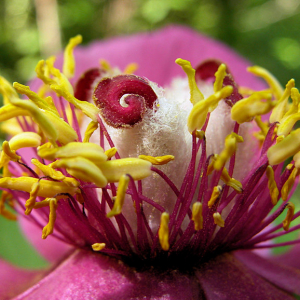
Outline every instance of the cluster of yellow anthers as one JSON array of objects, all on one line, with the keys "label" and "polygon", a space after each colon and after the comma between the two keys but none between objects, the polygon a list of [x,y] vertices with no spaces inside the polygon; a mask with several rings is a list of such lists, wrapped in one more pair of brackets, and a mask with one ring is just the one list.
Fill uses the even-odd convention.
[{"label": "cluster of yellow anthers", "polygon": [[[263,142],[272,124],[276,122],[276,127],[272,139],[277,135],[276,144],[270,147],[267,152],[267,156],[270,164],[267,168],[266,174],[268,178],[268,184],[273,205],[276,205],[279,199],[279,192],[274,177],[274,172],[272,165],[280,164],[293,155],[293,162],[286,167],[288,169],[293,169],[288,179],[283,186],[281,192],[281,197],[285,202],[296,178],[300,173],[300,129],[293,130],[294,125],[300,118],[300,95],[298,90],[295,86],[295,80],[291,79],[287,84],[284,90],[280,84],[269,72],[258,66],[248,67],[248,71],[259,77],[263,78],[267,83],[269,87],[265,90],[259,91],[255,91],[245,88],[240,88],[239,92],[246,97],[238,101],[231,107],[231,118],[239,124],[254,120],[260,129],[260,133],[254,133],[258,140]],[[233,91],[233,86],[227,86],[223,87],[223,81],[226,75],[226,65],[221,64],[215,74],[214,90],[214,94],[205,99],[197,86],[195,79],[195,71],[191,66],[190,62],[182,59],[177,59],[176,63],[182,67],[188,77],[190,90],[190,101],[194,105],[187,122],[189,131],[196,134],[197,138],[203,138],[205,133],[201,130],[207,120],[208,115],[217,107],[219,101],[231,95]],[[242,193],[242,184],[238,181],[230,177],[227,170],[224,166],[236,151],[237,147],[237,143],[243,142],[243,137],[233,132],[225,138],[225,145],[223,151],[219,154],[214,155],[212,162],[209,166],[207,173],[209,174],[214,170],[222,170],[221,179],[239,193]],[[202,205],[198,202],[193,205],[192,218],[195,223],[195,229],[198,230],[202,228]],[[283,228],[287,231],[294,214],[294,206],[291,202],[287,206],[288,211],[287,216],[283,223]],[[213,191],[207,206],[212,207],[221,192],[221,186],[216,186]],[[215,223],[221,227],[224,227],[224,221],[218,212],[213,215]],[[261,116],[270,113],[269,120],[262,121]],[[289,104],[289,96],[293,101]]]},{"label": "cluster of yellow anthers", "polygon": [[[53,66],[56,58],[52,57],[45,61],[40,61],[36,68],[37,77],[44,82],[38,93],[31,91],[29,87],[16,83],[11,86],[4,78],[0,76],[0,91],[4,98],[4,105],[0,110],[0,122],[10,122],[18,127],[17,132],[10,140],[3,142],[0,160],[0,168],[3,168],[3,176],[0,180],[0,187],[7,190],[24,191],[31,194],[25,205],[26,209],[25,214],[30,214],[33,209],[49,206],[50,210],[49,217],[49,223],[44,227],[42,237],[45,238],[52,233],[56,215],[57,201],[70,195],[76,197],[77,201],[82,202],[80,186],[80,180],[93,183],[97,187],[104,187],[110,182],[119,182],[118,192],[113,209],[108,215],[110,217],[120,212],[128,184],[129,178],[126,174],[130,174],[134,180],[139,180],[150,175],[151,165],[157,161],[157,165],[169,159],[148,157],[137,158],[111,159],[117,151],[114,147],[106,151],[98,145],[89,142],[91,135],[98,127],[97,117],[100,111],[94,104],[76,99],[74,95],[73,88],[68,79],[74,75],[75,64],[73,54],[74,47],[81,42],[81,35],[71,39],[65,51],[63,73]],[[35,176],[31,177],[33,172],[30,167],[21,177],[8,167],[10,161],[18,162],[26,167],[22,161],[22,157],[18,155],[17,151],[27,147],[35,149],[36,158],[31,159],[31,163],[35,166]],[[51,96],[47,96],[53,92],[58,96],[64,99],[74,106],[73,115],[69,115],[70,123],[62,118],[65,113],[57,108]],[[79,142],[78,134],[72,126],[74,119],[80,118],[82,113],[91,119],[84,136],[83,142]],[[5,202],[10,204],[11,194],[5,190],[2,194],[0,202],[0,214],[13,220],[16,216],[4,207]],[[20,99],[18,93],[26,95],[28,99]],[[46,198],[41,201],[36,201],[37,197]],[[23,130],[29,124],[30,131]],[[45,160],[51,162],[46,165]]]}]

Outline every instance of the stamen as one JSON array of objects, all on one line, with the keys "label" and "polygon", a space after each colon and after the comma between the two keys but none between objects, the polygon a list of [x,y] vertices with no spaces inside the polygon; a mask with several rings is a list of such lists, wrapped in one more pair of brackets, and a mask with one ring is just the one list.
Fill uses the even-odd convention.
[{"label": "stamen", "polygon": [[199,230],[203,229],[203,223],[202,208],[202,204],[199,202],[195,202],[192,207],[192,219],[194,222],[194,226],[195,230],[199,231]]},{"label": "stamen", "polygon": [[215,78],[214,87],[214,92],[217,92],[221,90],[223,86],[223,82],[224,78],[226,75],[226,65],[222,63],[218,68],[217,72],[215,74],[216,80]]},{"label": "stamen", "polygon": [[82,37],[81,35],[77,35],[69,40],[69,42],[65,49],[64,54],[64,58],[63,71],[64,75],[68,78],[72,78],[74,76],[75,70],[75,61],[73,51],[76,46],[82,42]]},{"label": "stamen", "polygon": [[5,106],[10,103],[10,99],[13,98],[18,98],[18,95],[11,85],[4,77],[0,76],[0,92],[3,96],[3,98]]},{"label": "stamen", "polygon": [[288,195],[290,191],[294,184],[297,175],[298,177],[300,170],[296,168],[294,168],[286,182],[284,184],[281,190],[281,196],[284,202],[285,201],[286,201],[288,197]]},{"label": "stamen", "polygon": [[30,196],[28,200],[25,203],[25,209],[26,207],[25,214],[28,215],[29,215],[34,207],[36,202],[36,198],[38,194],[40,187],[40,181],[36,182],[32,185],[32,188],[30,192]]},{"label": "stamen", "polygon": [[32,132],[22,132],[20,133],[15,135],[10,139],[9,144],[10,148],[13,150],[18,150],[22,148],[32,147],[35,148],[41,145],[42,140],[40,135],[36,133]]},{"label": "stamen", "polygon": [[169,220],[169,214],[165,212],[163,212],[161,216],[161,220],[159,230],[158,232],[159,240],[161,246],[164,251],[168,251],[170,246],[169,243],[169,226],[168,228]]},{"label": "stamen", "polygon": [[275,102],[272,102],[272,94],[267,92],[256,92],[250,96],[239,101],[234,104],[231,110],[231,118],[240,124],[251,121],[255,116],[262,115],[268,113],[275,106]]},{"label": "stamen", "polygon": [[220,185],[213,187],[213,191],[212,193],[209,201],[208,202],[208,207],[211,208],[215,203],[219,197],[222,191],[222,187]]},{"label": "stamen", "polygon": [[270,87],[275,96],[278,101],[282,96],[284,91],[281,85],[275,77],[269,72],[265,69],[261,67],[257,66],[251,66],[253,67],[248,67],[248,71],[257,76],[261,77],[267,82]]},{"label": "stamen", "polygon": [[267,156],[270,164],[272,165],[276,165],[284,161],[298,152],[300,147],[300,129],[299,129],[292,131],[289,135],[285,137],[278,143],[270,147],[267,152]]},{"label": "stamen", "polygon": [[110,64],[107,60],[103,59],[100,59],[99,63],[102,69],[104,69],[106,71],[110,71],[112,68]]},{"label": "stamen", "polygon": [[292,220],[294,215],[295,207],[293,203],[289,202],[288,202],[286,206],[287,210],[288,209],[286,217],[283,222],[282,225],[283,225],[283,229],[286,231],[288,231],[290,226],[290,224]]},{"label": "stamen", "polygon": [[96,243],[92,244],[92,249],[95,251],[100,251],[104,249],[106,245],[105,243]]},{"label": "stamen", "polygon": [[121,176],[118,187],[117,192],[117,193],[113,208],[112,209],[107,215],[108,218],[110,218],[121,213],[125,198],[125,197],[129,182],[130,179],[128,175],[125,174]]},{"label": "stamen", "polygon": [[221,170],[224,166],[227,161],[235,152],[237,148],[237,144],[238,142],[242,142],[244,141],[242,136],[238,135],[234,132],[230,134],[225,138],[225,147],[221,153],[217,157],[217,158],[214,163],[214,168],[217,170]]},{"label": "stamen", "polygon": [[204,97],[197,85],[195,78],[195,69],[193,69],[190,62],[189,61],[178,58],[175,62],[182,67],[183,70],[186,74],[188,78],[189,85],[190,91],[190,100],[193,105],[197,104],[199,102],[204,99]]},{"label": "stamen", "polygon": [[0,122],[3,122],[19,116],[30,116],[30,114],[27,110],[20,108],[17,107],[11,104],[6,104],[0,108]]},{"label": "stamen", "polygon": [[110,159],[117,153],[117,149],[114,147],[111,148],[105,151],[105,155],[107,155],[107,159],[109,160]]},{"label": "stamen", "polygon": [[87,159],[83,157],[74,157],[70,158],[66,158],[58,160],[51,164],[51,168],[65,168],[68,173],[78,179],[82,180],[86,182],[93,182],[96,186],[101,187],[105,187],[108,181],[107,180],[101,171],[94,163]]},{"label": "stamen", "polygon": [[225,222],[220,214],[220,213],[217,212],[213,214],[214,223],[220,227],[224,227],[225,226]]},{"label": "stamen", "polygon": [[227,97],[231,94],[233,90],[233,86],[226,86],[223,88],[218,92],[210,96],[206,99],[196,103],[192,109],[188,118],[188,129],[191,133],[195,130],[201,130],[201,129],[205,123],[208,113],[214,110],[216,107],[219,101]]},{"label": "stamen", "polygon": [[54,170],[53,168],[48,165],[45,165],[41,163],[36,159],[32,159],[31,162],[40,170],[41,170],[44,175],[53,179],[54,180],[64,180],[65,178],[65,176],[59,171]]},{"label": "stamen", "polygon": [[124,72],[122,73],[127,74],[132,74],[138,69],[139,65],[136,63],[132,63],[128,64],[124,70]]},{"label": "stamen", "polygon": [[14,221],[18,219],[17,218],[16,215],[12,213],[12,212],[5,208],[5,203],[7,200],[7,198],[11,198],[11,194],[10,194],[6,191],[2,191],[1,197],[0,200],[0,215],[6,218],[6,219]]},{"label": "stamen", "polygon": [[278,202],[279,190],[278,190],[276,182],[274,178],[274,171],[272,167],[270,166],[268,166],[266,170],[266,174],[268,179],[268,186],[270,193],[272,204],[275,206],[277,203]]},{"label": "stamen", "polygon": [[52,234],[54,229],[54,225],[56,218],[57,200],[56,198],[51,198],[47,199],[49,202],[49,207],[50,211],[49,216],[49,221],[47,225],[43,228],[42,233],[42,238],[45,239],[46,239],[48,235]]},{"label": "stamen", "polygon": [[98,129],[99,123],[97,122],[91,121],[88,126],[85,132],[84,138],[83,141],[85,143],[89,142],[91,135]]},{"label": "stamen", "polygon": [[151,156],[143,155],[139,155],[139,158],[147,161],[151,162],[152,165],[162,165],[166,164],[175,159],[176,158],[172,155],[168,155],[155,157]]},{"label": "stamen", "polygon": [[[3,153],[4,154],[8,157],[9,157],[10,160],[14,161],[18,161],[22,158],[19,155],[18,156],[14,150],[11,150],[10,146],[8,141],[4,141],[2,145],[2,149]],[[2,157],[3,157],[1,154],[1,163],[2,161]]]},{"label": "stamen", "polygon": [[288,99],[291,93],[291,90],[294,86],[295,88],[295,81],[296,80],[292,79],[286,84],[286,86],[285,90],[282,96],[278,101],[276,105],[272,111],[269,121],[271,122],[269,123],[279,122],[283,117],[287,111],[288,109]]}]

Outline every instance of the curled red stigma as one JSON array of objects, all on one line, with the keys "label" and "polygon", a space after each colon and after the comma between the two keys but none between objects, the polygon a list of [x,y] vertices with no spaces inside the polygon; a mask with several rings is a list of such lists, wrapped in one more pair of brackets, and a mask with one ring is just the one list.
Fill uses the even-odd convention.
[{"label": "curled red stigma", "polygon": [[[116,128],[127,127],[131,127],[142,120],[143,115],[147,108],[152,108],[157,96],[149,84],[148,81],[140,77],[133,75],[119,75],[111,78],[103,78],[97,85],[94,91],[93,98],[95,102],[96,106],[100,108],[102,117],[103,117],[107,124]],[[123,105],[120,101],[122,97]]]}]

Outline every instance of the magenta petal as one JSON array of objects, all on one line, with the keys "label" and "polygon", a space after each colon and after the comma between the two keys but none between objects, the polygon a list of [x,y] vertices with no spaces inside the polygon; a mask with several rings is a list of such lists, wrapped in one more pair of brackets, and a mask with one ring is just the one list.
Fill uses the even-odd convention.
[{"label": "magenta petal", "polygon": [[42,229],[37,226],[33,223],[24,218],[19,218],[19,222],[21,226],[22,231],[26,234],[29,241],[44,258],[51,262],[56,262],[60,259],[65,256],[67,252],[71,250],[71,246],[61,241],[50,235],[45,240],[41,238],[42,233]]},{"label": "magenta petal", "polygon": [[295,298],[291,295],[274,286],[270,283],[252,271],[231,254],[227,254],[221,255],[203,265],[196,273],[203,288],[207,299],[212,300],[234,299],[253,300],[251,299],[259,300],[274,299],[278,300],[283,299],[287,300]]},{"label": "magenta petal", "polygon": [[191,276],[183,274],[177,271],[172,271],[165,275],[156,275],[152,272],[137,272],[125,265],[120,261],[95,253],[83,251],[77,251],[37,284],[16,299],[37,300],[44,300],[46,295],[46,300],[59,299],[85,300],[94,299],[100,300],[117,299],[162,299],[166,300],[171,299],[202,299],[200,286],[195,278]]},{"label": "magenta petal", "polygon": [[[249,251],[235,251],[235,256],[241,261],[250,269],[266,279],[273,284],[285,290],[296,294],[300,294],[300,270],[290,267],[288,267],[282,264],[274,262],[269,259],[263,258]],[[296,259],[299,260],[299,255]]]},{"label": "magenta petal", "polygon": [[43,276],[44,271],[29,271],[19,268],[17,268],[4,261],[0,259],[0,300],[10,299],[15,296],[23,292],[34,284],[36,284]]}]

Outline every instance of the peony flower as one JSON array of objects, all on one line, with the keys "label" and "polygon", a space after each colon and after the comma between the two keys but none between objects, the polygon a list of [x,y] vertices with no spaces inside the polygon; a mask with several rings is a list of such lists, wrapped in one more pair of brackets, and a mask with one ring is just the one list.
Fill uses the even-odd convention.
[{"label": "peony flower", "polygon": [[[138,299],[294,299],[294,294],[300,294],[300,262],[296,245],[290,253],[275,257],[257,250],[297,244],[299,240],[289,240],[279,244],[274,242],[275,237],[283,236],[300,228],[296,221],[300,214],[289,200],[295,188],[299,173],[300,129],[292,129],[299,118],[300,96],[293,79],[283,88],[269,72],[257,66],[247,68],[248,63],[223,45],[188,29],[179,27],[170,27],[161,31],[95,43],[85,48],[73,48],[82,41],[80,36],[71,39],[63,58],[52,58],[39,62],[36,69],[37,77],[29,87],[18,83],[11,84],[1,77],[0,90],[4,97],[4,105],[0,110],[1,127],[12,137],[3,142],[0,163],[3,170],[0,186],[3,191],[0,203],[1,215],[14,220],[17,215],[25,233],[36,246],[53,264],[50,269],[39,271],[21,270],[1,261],[0,276],[2,282],[0,292],[1,299]],[[275,221],[282,213],[286,216],[280,225]],[[284,167],[284,161],[293,156],[291,163]]]}]

